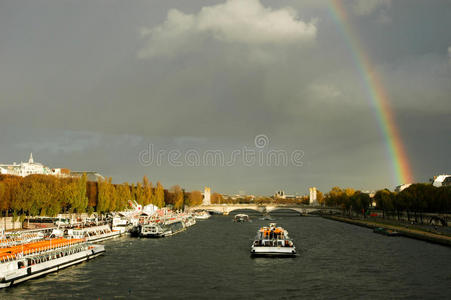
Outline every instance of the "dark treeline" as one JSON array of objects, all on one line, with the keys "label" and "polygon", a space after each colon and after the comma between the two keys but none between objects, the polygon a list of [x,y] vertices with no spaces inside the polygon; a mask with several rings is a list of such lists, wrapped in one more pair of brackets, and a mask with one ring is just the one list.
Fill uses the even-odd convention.
[{"label": "dark treeline", "polygon": [[366,215],[373,199],[376,203],[376,208],[382,211],[384,218],[386,215],[395,216],[399,219],[402,214],[407,214],[409,221],[411,217],[422,219],[424,213],[447,213],[451,212],[451,186],[440,187],[438,188],[430,184],[422,184],[420,183],[412,185],[400,192],[392,192],[387,189],[377,191],[372,200],[368,194],[350,189],[341,189],[335,186],[330,192],[325,195],[324,201],[326,206],[337,207],[341,207],[345,213],[349,214],[354,213]]}]

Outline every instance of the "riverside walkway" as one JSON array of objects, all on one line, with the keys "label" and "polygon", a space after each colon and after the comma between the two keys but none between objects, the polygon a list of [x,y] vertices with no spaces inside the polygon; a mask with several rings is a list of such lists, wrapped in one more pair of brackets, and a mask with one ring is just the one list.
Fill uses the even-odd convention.
[{"label": "riverside walkway", "polygon": [[451,236],[447,235],[430,232],[425,231],[416,229],[409,228],[405,226],[399,225],[394,225],[365,220],[345,218],[346,217],[332,216],[323,216],[324,218],[356,225],[365,227],[370,228],[374,228],[379,227],[394,230],[399,232],[403,236],[413,238],[430,242],[440,244],[447,246],[451,246]]}]

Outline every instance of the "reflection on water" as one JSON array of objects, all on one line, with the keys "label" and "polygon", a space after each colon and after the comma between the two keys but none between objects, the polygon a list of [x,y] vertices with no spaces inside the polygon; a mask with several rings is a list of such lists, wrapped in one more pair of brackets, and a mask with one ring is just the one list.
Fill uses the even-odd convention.
[{"label": "reflection on water", "polygon": [[234,223],[231,216],[215,216],[196,225],[183,233],[164,239],[138,239],[126,237],[104,243],[107,249],[106,255],[88,262],[0,291],[0,298],[47,298],[51,299],[72,298],[88,299],[133,298],[199,298],[203,299],[218,298],[291,298],[295,297],[312,298],[377,298],[408,297],[446,298],[450,293],[451,250],[445,247],[400,237],[396,238],[374,234],[368,229],[314,217],[302,217],[280,214],[275,216],[276,222],[288,230],[298,249],[298,256],[294,258],[250,258],[249,251],[252,240],[259,226],[267,225],[269,221],[259,219],[259,215],[252,216],[253,223]]}]

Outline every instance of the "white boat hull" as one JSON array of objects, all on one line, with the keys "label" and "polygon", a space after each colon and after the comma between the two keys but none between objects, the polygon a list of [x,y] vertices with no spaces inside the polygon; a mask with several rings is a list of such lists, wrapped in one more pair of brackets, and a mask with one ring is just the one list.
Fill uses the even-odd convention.
[{"label": "white boat hull", "polygon": [[101,235],[89,237],[87,239],[88,242],[96,243],[99,242],[115,238],[120,237],[122,233],[119,231],[112,231],[112,232]]},{"label": "white boat hull", "polygon": [[279,247],[263,246],[265,247],[259,246],[252,246],[251,251],[251,255],[254,256],[294,256],[296,255],[296,251],[295,247]]}]

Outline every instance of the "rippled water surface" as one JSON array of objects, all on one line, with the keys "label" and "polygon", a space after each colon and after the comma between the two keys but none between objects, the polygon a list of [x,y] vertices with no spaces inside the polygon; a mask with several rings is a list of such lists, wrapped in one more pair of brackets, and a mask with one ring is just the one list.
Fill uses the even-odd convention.
[{"label": "rippled water surface", "polygon": [[107,252],[104,256],[16,286],[0,291],[0,297],[9,299],[38,298],[60,299],[65,298],[82,299],[143,298],[184,299],[241,298],[289,299],[296,298],[369,298],[373,299],[400,298],[422,298],[445,299],[451,295],[451,248],[400,237],[389,237],[375,234],[369,229],[315,217],[276,216],[275,222],[287,229],[294,240],[300,254],[295,258],[251,258],[249,254],[250,244],[259,226],[269,224],[254,217],[252,223],[234,224],[231,216],[215,216],[198,224],[175,236],[163,239],[139,239],[126,237],[104,242]]}]

